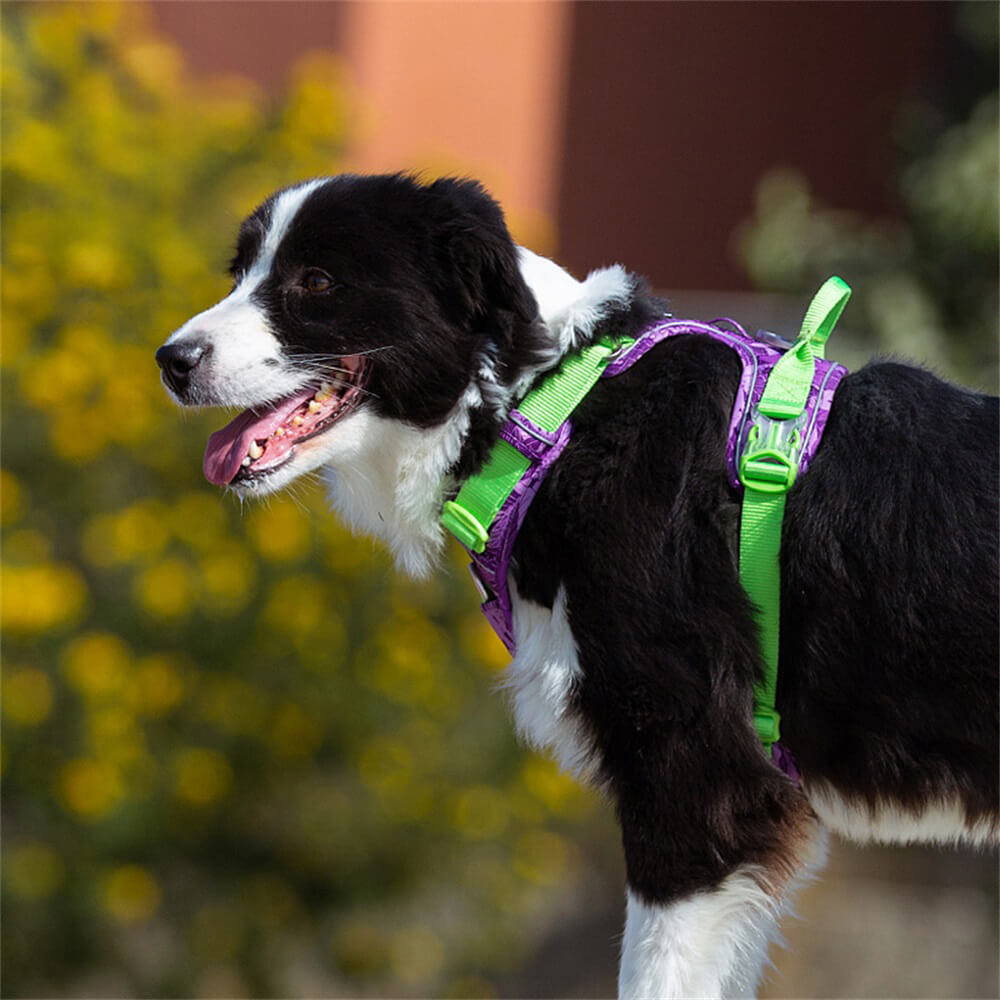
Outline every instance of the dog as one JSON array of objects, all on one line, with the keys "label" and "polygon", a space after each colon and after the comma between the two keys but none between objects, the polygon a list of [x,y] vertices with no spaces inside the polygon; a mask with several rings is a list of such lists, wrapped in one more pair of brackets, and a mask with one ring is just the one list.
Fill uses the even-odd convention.
[{"label": "dog", "polygon": [[[752,996],[794,887],[822,864],[827,829],[858,841],[993,844],[998,833],[998,400],[951,385],[919,367],[882,359],[842,379],[815,459],[789,492],[782,533],[779,710],[799,781],[780,770],[763,751],[753,724],[753,687],[763,671],[754,614],[736,569],[740,497],[726,475],[726,433],[741,372],[735,352],[708,336],[664,339],[621,376],[597,382],[573,414],[573,435],[542,483],[516,538],[508,577],[517,650],[507,671],[518,728],[530,745],[551,751],[564,767],[607,790],[619,818],[628,880],[619,990],[626,997]],[[511,411],[543,374],[604,337],[634,337],[667,314],[642,279],[615,265],[582,279],[511,241],[501,209],[479,184],[464,179],[341,175],[282,189],[257,208],[240,227],[229,295],[175,331],[156,354],[164,385],[182,405],[247,408],[209,440],[203,464],[208,480],[243,497],[263,496],[317,471],[349,527],[384,540],[402,571],[420,578],[432,571],[445,544],[441,508],[486,461]]]}]

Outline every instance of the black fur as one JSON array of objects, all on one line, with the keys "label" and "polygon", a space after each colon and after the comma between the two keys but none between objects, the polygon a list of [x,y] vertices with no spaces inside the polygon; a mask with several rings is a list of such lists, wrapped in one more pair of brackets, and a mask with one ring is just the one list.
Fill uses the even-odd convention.
[{"label": "black fur", "polygon": [[[733,351],[706,338],[681,337],[663,343],[627,374],[599,384],[574,417],[575,436],[529,512],[515,552],[519,590],[550,605],[558,582],[564,584],[584,677],[574,697],[592,735],[601,771],[619,805],[630,885],[651,901],[664,902],[718,881],[744,863],[778,870],[807,812],[800,792],[763,759],[752,725],[751,686],[761,667],[750,610],[737,576],[738,498],[727,483],[725,445],[740,368]],[[918,369],[884,362],[869,366],[841,383],[817,459],[788,497],[782,552],[782,635],[778,699],[785,739],[807,780],[822,779],[871,806],[894,804],[915,814],[930,802],[959,799],[970,821],[997,816],[997,401],[955,388]]]},{"label": "black fur", "polygon": [[[254,297],[271,318],[275,332],[291,355],[347,355],[377,332],[379,340],[370,346],[387,353],[387,364],[373,364],[367,387],[378,413],[424,428],[444,421],[476,374],[477,359],[490,353],[500,383],[509,386],[526,365],[535,364],[544,351],[534,298],[521,277],[516,254],[499,207],[476,182],[443,178],[424,188],[405,175],[374,177],[343,175],[328,180],[305,200],[277,253],[276,267]],[[463,478],[481,466],[503,418],[484,408],[475,411],[473,432],[456,471]],[[232,273],[237,279],[255,256],[272,212],[273,197],[258,208],[242,227]],[[307,296],[300,285],[305,260],[310,269],[321,269],[334,280],[330,295]]]}]

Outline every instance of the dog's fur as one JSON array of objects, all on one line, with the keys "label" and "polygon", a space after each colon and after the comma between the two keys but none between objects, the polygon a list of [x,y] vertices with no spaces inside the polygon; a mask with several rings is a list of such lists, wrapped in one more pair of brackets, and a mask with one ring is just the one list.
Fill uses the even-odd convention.
[{"label": "dog's fur", "polygon": [[[948,384],[918,367],[875,362],[842,380],[818,455],[788,496],[782,543],[782,625],[778,698],[784,738],[803,775],[798,786],[766,760],[752,725],[752,684],[762,671],[753,620],[735,568],[740,498],[727,482],[724,446],[740,370],[735,353],[707,337],[681,336],[662,343],[625,374],[599,383],[575,413],[573,438],[542,487],[517,540],[511,574],[518,652],[508,671],[518,725],[529,741],[608,790],[620,818],[629,886],[619,989],[631,997],[735,996],[754,992],[779,917],[795,883],[822,860],[825,827],[857,840],[993,843],[998,830],[998,401]],[[633,335],[665,310],[620,266],[594,272],[583,282],[512,242],[498,207],[476,183],[448,179],[425,185],[405,176],[339,176],[283,190],[257,209],[241,227],[230,295],[177,330],[158,354],[167,387],[182,404],[267,407],[332,379],[339,408],[319,431],[273,460],[245,460],[229,487],[242,495],[261,495],[320,469],[337,509],[354,529],[385,539],[403,570],[420,576],[432,568],[444,542],[437,518],[442,504],[486,458],[508,411],[537,377],[575,349],[607,334]]]}]

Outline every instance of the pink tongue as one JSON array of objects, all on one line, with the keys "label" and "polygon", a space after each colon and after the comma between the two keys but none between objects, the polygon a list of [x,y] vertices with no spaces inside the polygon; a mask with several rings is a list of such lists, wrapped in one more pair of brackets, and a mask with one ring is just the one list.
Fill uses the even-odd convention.
[{"label": "pink tongue", "polygon": [[266,439],[301,405],[312,397],[314,390],[310,389],[281,401],[263,414],[247,409],[226,426],[212,434],[208,440],[203,461],[203,472],[208,481],[217,485],[225,485],[231,482],[239,470],[252,442]]}]

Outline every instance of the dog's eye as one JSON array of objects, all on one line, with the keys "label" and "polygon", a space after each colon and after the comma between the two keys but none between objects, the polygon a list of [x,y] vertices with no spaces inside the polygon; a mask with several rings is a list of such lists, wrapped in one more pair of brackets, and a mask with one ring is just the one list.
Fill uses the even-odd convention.
[{"label": "dog's eye", "polygon": [[306,272],[302,280],[302,284],[306,291],[312,294],[322,294],[330,291],[333,286],[333,282],[329,275],[318,269],[313,269]]}]

